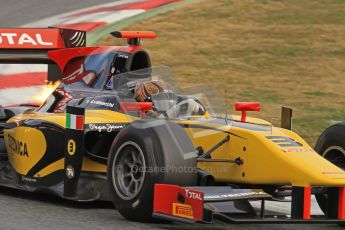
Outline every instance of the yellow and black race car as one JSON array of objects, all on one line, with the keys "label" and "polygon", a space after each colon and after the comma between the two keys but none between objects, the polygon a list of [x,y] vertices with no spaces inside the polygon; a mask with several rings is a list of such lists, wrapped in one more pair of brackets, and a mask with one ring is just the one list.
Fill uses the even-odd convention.
[{"label": "yellow and black race car", "polygon": [[[137,221],[149,219],[153,217],[173,220],[210,222],[214,214],[233,222],[244,221],[230,217],[234,211],[254,218],[245,220],[250,223],[261,222],[291,222],[308,223],[341,222],[345,219],[345,172],[315,152],[300,136],[289,130],[291,116],[283,116],[282,123],[285,128],[274,127],[264,120],[246,117],[247,111],[259,111],[260,103],[236,103],[236,108],[243,116],[213,115],[211,107],[223,107],[221,101],[210,106],[194,95],[177,94],[173,97],[178,110],[175,116],[168,116],[166,105],[171,105],[171,98],[160,95],[152,96],[151,101],[139,102],[133,99],[133,90],[138,84],[156,79],[164,80],[173,85],[174,81],[166,67],[152,68],[149,56],[140,44],[140,38],[154,38],[156,33],[119,31],[111,33],[115,37],[128,39],[128,46],[98,47],[85,47],[85,32],[51,28],[47,29],[1,29],[0,32],[16,34],[12,40],[0,44],[0,63],[48,63],[48,81],[62,81],[39,108],[28,105],[16,105],[0,107],[0,149],[1,153],[0,172],[0,185],[28,191],[49,192],[64,198],[79,201],[110,200],[121,214],[128,219]],[[263,205],[259,217],[248,201],[252,199],[267,200],[292,195],[291,218],[260,218],[265,216]],[[326,216],[316,217],[310,215],[311,194],[325,194],[329,205],[325,208]],[[199,103],[202,109],[198,111],[187,109],[191,100]],[[160,112],[160,116],[150,116],[151,112]],[[290,110],[284,109],[282,114],[290,114]]]}]

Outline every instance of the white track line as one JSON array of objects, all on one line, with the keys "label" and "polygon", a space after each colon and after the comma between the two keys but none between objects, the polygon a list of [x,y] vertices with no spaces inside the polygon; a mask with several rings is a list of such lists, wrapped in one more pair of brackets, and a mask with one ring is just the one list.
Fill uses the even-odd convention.
[{"label": "white track line", "polygon": [[146,12],[144,11],[146,10],[142,10],[138,9],[140,10],[122,10],[110,12],[102,12],[92,13],[88,15],[84,15],[63,20],[56,24],[69,24],[85,22],[105,22],[109,24],[130,17],[134,16],[138,14]]}]

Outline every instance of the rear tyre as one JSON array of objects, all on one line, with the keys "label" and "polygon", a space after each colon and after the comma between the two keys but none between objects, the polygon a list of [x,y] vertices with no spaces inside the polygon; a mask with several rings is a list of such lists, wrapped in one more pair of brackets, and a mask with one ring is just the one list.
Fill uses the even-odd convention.
[{"label": "rear tyre", "polygon": [[[345,168],[345,122],[336,124],[326,129],[320,136],[316,144],[315,149],[318,153],[331,162],[344,170]],[[316,194],[315,197],[322,211],[327,215],[328,199],[327,194]]]},{"label": "rear tyre", "polygon": [[113,203],[122,216],[133,221],[144,221],[152,219],[154,183],[170,183],[172,184],[193,186],[197,184],[196,161],[196,156],[193,145],[182,128],[176,124],[164,120],[148,121],[146,120],[134,122],[122,130],[115,139],[111,148],[108,163],[108,179],[113,197]]},{"label": "rear tyre", "polygon": [[3,137],[0,137],[0,161],[7,160],[8,158],[7,159],[7,154],[5,146],[4,139]]}]

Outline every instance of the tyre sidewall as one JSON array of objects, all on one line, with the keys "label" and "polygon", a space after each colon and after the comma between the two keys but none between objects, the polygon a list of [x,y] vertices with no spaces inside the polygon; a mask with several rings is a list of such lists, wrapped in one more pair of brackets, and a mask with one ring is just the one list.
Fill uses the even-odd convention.
[{"label": "tyre sidewall", "polygon": [[[185,186],[183,185],[195,186],[197,182],[197,173],[169,171],[168,166],[179,168],[184,167],[196,167],[196,158],[185,158],[185,155],[180,153],[188,153],[195,152],[193,146],[184,130],[177,124],[166,121],[162,121],[157,123],[148,121],[138,121],[128,126],[119,133],[113,142],[108,161],[108,178],[113,196],[113,202],[115,206],[122,215],[129,220],[140,221],[152,219],[154,184],[159,183],[167,183]],[[116,192],[113,181],[115,173],[113,173],[113,166],[116,154],[123,144],[128,142],[134,142],[141,150],[144,156],[146,169],[145,170],[145,178],[142,186],[138,194],[131,199],[122,199]]]},{"label": "tyre sidewall", "polygon": [[[147,129],[141,132],[140,136],[131,130],[125,130],[131,135],[126,135],[126,133],[121,134],[120,138],[116,138],[115,144],[110,151],[111,153],[108,163],[108,177],[112,195],[113,193],[113,202],[115,206],[126,218],[136,220],[144,220],[150,217],[145,215],[146,211],[145,209],[152,209],[153,201],[153,197],[149,195],[153,193],[153,189],[155,182],[160,180],[160,175],[156,172],[147,170],[145,173],[145,178],[140,192],[132,199],[125,202],[122,199],[117,193],[114,187],[113,182],[113,162],[117,153],[117,149],[121,147],[124,143],[129,142],[135,142],[140,148],[143,153],[145,161],[146,168],[155,168],[163,163],[163,160],[158,158],[154,155],[154,152],[160,152],[160,147],[157,140],[155,140],[148,134]],[[127,213],[131,213],[131,215],[127,217]]]}]

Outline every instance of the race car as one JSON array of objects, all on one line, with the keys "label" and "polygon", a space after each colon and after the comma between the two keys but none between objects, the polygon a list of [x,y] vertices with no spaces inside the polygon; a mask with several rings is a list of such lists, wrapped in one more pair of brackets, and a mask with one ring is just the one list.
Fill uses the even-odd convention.
[{"label": "race car", "polygon": [[[213,94],[203,102],[201,92],[206,94],[213,91],[209,87],[193,94],[183,93],[183,87],[177,86],[176,99],[180,105],[177,117],[149,117],[149,111],[162,112],[170,101],[157,95],[149,101],[139,102],[134,99],[133,91],[138,84],[156,79],[172,84],[177,82],[167,67],[152,67],[149,55],[141,46],[140,40],[144,38],[151,39],[156,37],[155,32],[131,31],[118,31],[111,33],[114,37],[127,39],[127,46],[85,47],[85,32],[57,28],[39,29],[0,29],[0,34],[4,38],[0,44],[0,62],[29,64],[42,63],[48,64],[48,80],[62,82],[38,108],[34,104],[0,106],[0,148],[1,152],[0,171],[0,185],[27,191],[52,193],[63,198],[78,201],[110,200],[125,219],[137,221],[145,221],[156,218],[188,222],[212,222],[213,215],[232,222],[263,223],[343,223],[345,216],[345,172],[318,154],[298,135],[291,131],[291,110],[284,108],[282,112],[282,128],[273,126],[269,122],[247,116],[247,111],[260,111],[260,102],[237,102],[235,107],[242,115],[227,115],[227,105],[220,100],[210,103],[217,96]],[[279,200],[287,196],[292,196],[291,214],[270,216],[265,214],[265,200]],[[326,194],[329,201],[323,217],[311,215],[311,194]],[[191,100],[198,101],[205,109],[201,112],[190,112],[184,107]],[[248,200],[261,200],[261,209],[259,215]],[[225,115],[217,113],[212,108],[225,109]],[[234,218],[233,214],[245,215],[246,219]]]}]

